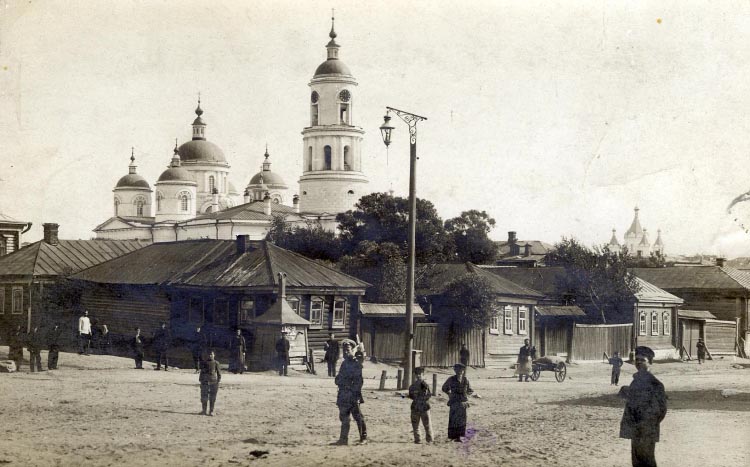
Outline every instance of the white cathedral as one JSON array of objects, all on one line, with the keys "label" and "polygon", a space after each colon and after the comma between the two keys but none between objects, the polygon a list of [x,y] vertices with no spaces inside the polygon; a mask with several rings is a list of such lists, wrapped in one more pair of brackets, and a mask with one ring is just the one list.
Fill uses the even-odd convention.
[{"label": "white cathedral", "polygon": [[661,229],[657,230],[657,237],[653,244],[650,241],[647,230],[641,226],[639,215],[639,209],[636,205],[634,209],[634,218],[629,228],[624,235],[624,241],[622,245],[618,242],[615,229],[612,230],[612,236],[607,246],[611,251],[620,252],[625,247],[631,256],[648,258],[651,254],[660,256],[664,256],[664,244],[661,235]]},{"label": "white cathedral", "polygon": [[367,178],[362,170],[361,147],[364,131],[353,123],[357,82],[346,65],[339,58],[339,46],[335,40],[337,36],[332,25],[327,46],[327,60],[318,66],[310,83],[310,126],[303,128],[303,173],[299,180],[300,194],[289,197],[289,188],[282,177],[271,170],[270,156],[266,147],[261,171],[252,176],[242,195],[229,181],[230,167],[221,148],[206,139],[206,125],[199,99],[192,125],[192,140],[176,146],[168,168],[160,175],[153,188],[137,171],[134,154],[130,157],[129,173],[119,179],[114,189],[114,215],[94,229],[97,239],[141,239],[155,242],[176,241],[202,238],[233,239],[238,235],[249,235],[252,240],[264,239],[275,216],[282,214],[291,225],[301,225],[310,220],[318,222],[326,229],[336,229],[336,214],[353,209],[355,204],[366,192]]}]

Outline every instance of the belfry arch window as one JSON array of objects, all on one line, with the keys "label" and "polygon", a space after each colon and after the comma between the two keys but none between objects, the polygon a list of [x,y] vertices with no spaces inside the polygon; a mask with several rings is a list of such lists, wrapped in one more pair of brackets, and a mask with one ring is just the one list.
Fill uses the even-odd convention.
[{"label": "belfry arch window", "polygon": [[331,147],[327,145],[324,148],[324,170],[331,170],[331,157],[332,159],[331,151]]},{"label": "belfry arch window", "polygon": [[318,126],[318,105],[319,95],[315,90],[311,94],[311,126]]},{"label": "belfry arch window", "polygon": [[349,170],[354,170],[352,164],[350,147],[349,146],[345,146],[343,155],[344,159],[344,170],[351,171]]},{"label": "belfry arch window", "polygon": [[213,193],[213,191],[216,185],[215,181],[215,177],[212,175],[208,177],[209,193]]},{"label": "belfry arch window", "polygon": [[313,169],[313,149],[311,145],[308,149],[307,161],[306,162],[307,171],[312,171]]},{"label": "belfry arch window", "polygon": [[346,125],[350,125],[350,105],[351,95],[348,90],[344,89],[339,94],[339,105],[340,123]]}]

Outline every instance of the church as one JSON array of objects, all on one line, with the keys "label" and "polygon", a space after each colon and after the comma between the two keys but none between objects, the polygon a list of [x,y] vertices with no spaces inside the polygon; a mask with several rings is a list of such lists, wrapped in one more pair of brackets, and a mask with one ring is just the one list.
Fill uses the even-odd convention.
[{"label": "church", "polygon": [[655,241],[651,243],[647,230],[641,226],[639,215],[639,209],[636,205],[634,209],[634,218],[624,236],[624,241],[621,246],[616,236],[616,230],[612,229],[612,236],[607,246],[612,252],[620,252],[625,248],[631,256],[647,258],[652,254],[658,256],[664,256],[664,245],[661,234],[661,229],[657,230],[657,236]]},{"label": "church", "polygon": [[303,225],[312,221],[329,230],[336,230],[336,215],[351,209],[366,192],[367,178],[362,169],[361,149],[364,132],[353,120],[358,84],[348,67],[339,57],[339,46],[332,18],[326,60],[318,66],[310,82],[309,125],[302,130],[302,174],[299,180],[300,194],[291,194],[283,176],[271,170],[271,157],[266,147],[261,170],[252,176],[241,194],[230,182],[231,167],[220,147],[207,138],[207,125],[199,98],[192,126],[192,139],[180,145],[176,143],[168,167],[153,185],[137,173],[136,161],[132,151],[127,174],[118,180],[113,190],[113,216],[95,228],[96,239],[149,240],[156,243],[206,238],[215,239],[233,239],[240,235],[248,235],[251,240],[264,239],[276,216],[283,216],[290,225]]}]

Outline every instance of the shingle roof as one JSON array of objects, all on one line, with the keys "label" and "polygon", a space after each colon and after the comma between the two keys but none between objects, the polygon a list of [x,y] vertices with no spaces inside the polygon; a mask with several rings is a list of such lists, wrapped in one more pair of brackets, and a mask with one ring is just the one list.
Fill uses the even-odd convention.
[{"label": "shingle roof", "polygon": [[178,242],[157,243],[132,254],[87,270],[73,277],[77,279],[100,283],[218,287],[253,287],[274,288],[278,285],[277,272],[287,273],[287,286],[302,288],[308,287],[321,288],[364,290],[370,284],[297,254],[283,249],[265,241],[250,241],[246,253],[237,254],[235,240],[190,240]]},{"label": "shingle roof", "polygon": [[674,289],[719,289],[741,291],[750,291],[750,275],[742,271],[733,268],[713,266],[698,266],[688,267],[676,266],[664,268],[635,268],[631,270],[635,275],[663,289],[669,290]]},{"label": "shingle roof", "polygon": [[59,244],[53,245],[40,240],[9,255],[0,257],[0,276],[14,275],[35,276],[66,276],[119,257],[147,246],[150,242],[134,240],[59,240]]},{"label": "shingle roof", "polygon": [[634,294],[638,301],[643,302],[652,302],[671,303],[680,304],[684,303],[684,300],[676,296],[671,294],[660,288],[636,276],[636,280],[640,287],[639,291]]},{"label": "shingle roof", "polygon": [[486,270],[471,263],[459,264],[448,264],[437,264],[432,271],[428,272],[420,286],[420,291],[422,295],[429,295],[442,293],[450,282],[462,276],[471,273],[487,279],[495,294],[540,298],[544,296],[537,291],[523,286],[491,273]]},{"label": "shingle roof", "polygon": [[[363,303],[362,303],[360,303],[360,311],[363,316],[374,317],[399,317],[403,318],[406,314],[406,303],[397,304]],[[416,304],[414,304],[412,310],[414,317],[421,317],[425,316],[423,310]]]}]

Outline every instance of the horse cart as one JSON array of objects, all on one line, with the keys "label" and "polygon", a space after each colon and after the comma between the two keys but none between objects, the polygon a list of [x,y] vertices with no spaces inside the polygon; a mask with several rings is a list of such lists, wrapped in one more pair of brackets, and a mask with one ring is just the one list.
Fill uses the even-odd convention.
[{"label": "horse cart", "polygon": [[555,373],[555,379],[559,382],[563,382],[566,377],[567,369],[564,361],[556,361],[545,358],[540,358],[532,362],[532,372],[531,377],[532,381],[537,381],[539,378],[542,371],[551,371]]}]

